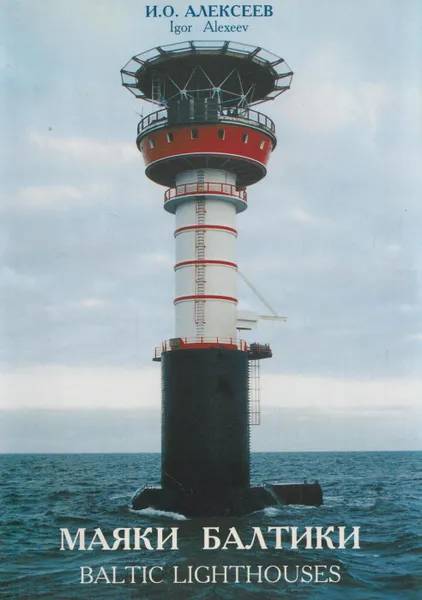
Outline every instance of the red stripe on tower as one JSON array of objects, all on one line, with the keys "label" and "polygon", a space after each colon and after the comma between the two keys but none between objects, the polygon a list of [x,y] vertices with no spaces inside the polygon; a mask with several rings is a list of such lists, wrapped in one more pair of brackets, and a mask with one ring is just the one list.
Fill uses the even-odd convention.
[{"label": "red stripe on tower", "polygon": [[192,225],[181,227],[175,230],[174,234],[175,236],[182,232],[199,229],[203,229],[205,230],[209,229],[213,229],[225,231],[233,234],[237,236],[239,232],[234,228],[222,225],[202,224],[204,225]]},{"label": "red stripe on tower", "polygon": [[205,265],[209,265],[226,266],[231,267],[237,269],[238,267],[237,263],[227,261],[217,260],[188,260],[190,261],[185,261],[175,264],[174,268],[175,270],[181,267],[192,266],[200,264]]},{"label": "red stripe on tower", "polygon": [[178,297],[173,300],[175,304],[180,302],[192,300],[216,300],[225,301],[237,304],[239,299],[233,297],[218,295],[207,295],[190,295]]}]

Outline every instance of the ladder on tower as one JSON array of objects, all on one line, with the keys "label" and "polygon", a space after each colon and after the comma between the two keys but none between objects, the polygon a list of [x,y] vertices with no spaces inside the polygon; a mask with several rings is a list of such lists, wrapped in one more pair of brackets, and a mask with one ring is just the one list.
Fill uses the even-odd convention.
[{"label": "ladder on tower", "polygon": [[[196,261],[205,261],[205,228],[204,230],[206,207],[204,198],[199,198],[196,203],[196,223],[197,225],[195,237],[195,255]],[[205,317],[205,300],[195,299],[195,313],[196,333],[198,338],[204,337]],[[205,295],[205,267],[204,262],[197,262],[195,266],[195,296],[201,296]]]},{"label": "ladder on tower", "polygon": [[249,425],[260,425],[260,359],[255,360],[249,360]]}]

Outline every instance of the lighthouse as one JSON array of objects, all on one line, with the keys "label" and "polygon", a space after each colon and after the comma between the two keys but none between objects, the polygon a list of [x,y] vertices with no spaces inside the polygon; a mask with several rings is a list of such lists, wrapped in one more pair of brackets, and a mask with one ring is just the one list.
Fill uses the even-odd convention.
[{"label": "lighthouse", "polygon": [[275,124],[267,115],[251,107],[275,98],[289,89],[294,74],[284,60],[258,47],[231,42],[190,41],[155,48],[133,57],[121,70],[122,84],[138,98],[156,104],[158,109],[144,117],[138,125],[136,143],[144,159],[147,177],[164,188],[164,210],[174,218],[175,255],[174,266],[175,291],[173,300],[175,319],[174,333],[155,351],[154,360],[161,363],[162,397],[162,436],[161,487],[144,487],[133,498],[134,509],[150,507],[181,512],[189,516],[238,515],[279,503],[322,504],[322,492],[318,483],[272,483],[250,486],[250,427],[256,421],[252,377],[259,362],[272,356],[271,345],[264,343],[247,343],[239,338],[239,329],[244,328],[244,319],[237,309],[238,258],[237,254],[238,218],[248,207],[248,188],[265,177],[269,159],[276,146]]}]

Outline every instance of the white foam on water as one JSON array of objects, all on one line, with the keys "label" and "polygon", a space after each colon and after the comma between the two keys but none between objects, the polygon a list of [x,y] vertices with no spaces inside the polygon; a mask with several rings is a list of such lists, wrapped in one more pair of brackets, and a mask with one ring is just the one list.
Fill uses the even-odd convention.
[{"label": "white foam on water", "polygon": [[129,508],[130,512],[132,512],[137,514],[151,517],[156,518],[163,518],[161,517],[170,518],[176,520],[188,520],[188,518],[181,514],[175,512],[160,510],[150,507],[144,509],[136,510]]},{"label": "white foam on water", "polygon": [[278,516],[279,515],[281,511],[280,509],[285,507],[279,506],[271,506],[264,508],[262,511],[262,513],[269,517],[276,516]]},{"label": "white foam on water", "polygon": [[119,494],[111,496],[110,499],[111,500],[128,499],[126,498],[131,497],[131,495],[127,494]]}]

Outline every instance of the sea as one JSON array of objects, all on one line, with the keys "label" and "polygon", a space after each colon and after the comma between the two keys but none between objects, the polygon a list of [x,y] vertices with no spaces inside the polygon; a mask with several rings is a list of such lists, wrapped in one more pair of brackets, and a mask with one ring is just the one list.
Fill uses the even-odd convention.
[{"label": "sea", "polygon": [[[319,507],[285,506],[269,508],[241,518],[188,519],[181,515],[153,510],[133,511],[130,499],[139,487],[159,482],[160,454],[20,454],[0,456],[1,480],[1,530],[0,597],[11,599],[140,599],[149,600],[232,599],[415,600],[422,597],[422,452],[322,452],[318,453],[252,453],[252,479],[254,483],[277,481],[286,482],[319,480],[324,490],[324,505]],[[61,529],[68,529],[73,538],[80,527],[86,529],[87,542],[93,539],[95,529],[99,528],[111,545],[113,530],[117,528],[151,528],[151,549],[107,551],[99,543],[91,550],[61,549]],[[353,527],[359,527],[359,549],[348,543],[345,548],[321,548],[289,547],[291,527],[302,533],[306,527],[333,527],[336,532],[342,525],[349,534]],[[177,549],[166,543],[160,551],[156,544],[158,527],[165,535],[176,531]],[[219,549],[204,549],[204,528],[210,528],[218,543]],[[282,548],[275,548],[275,533],[269,527],[285,527]],[[254,530],[262,533],[261,544],[256,537],[251,549],[245,548],[252,542]]]}]

